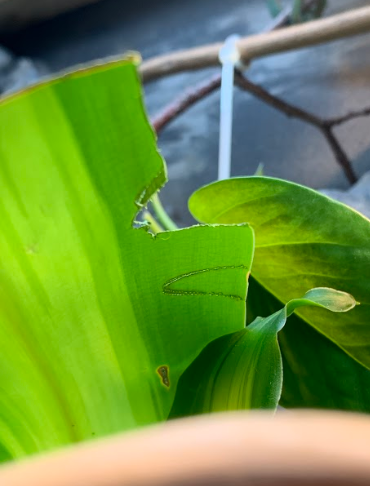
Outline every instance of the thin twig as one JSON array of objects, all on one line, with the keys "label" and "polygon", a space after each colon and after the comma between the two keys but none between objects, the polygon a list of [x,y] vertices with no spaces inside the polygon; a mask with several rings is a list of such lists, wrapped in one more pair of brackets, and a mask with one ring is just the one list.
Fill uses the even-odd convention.
[{"label": "thin twig", "polygon": [[[348,180],[352,184],[359,180],[355,174],[349,159],[337,138],[333,130],[334,127],[349,121],[355,118],[364,117],[370,115],[370,106],[361,110],[350,112],[343,116],[334,118],[323,119],[272,95],[262,87],[257,85],[241,75],[240,73],[236,73],[235,82],[238,87],[252,94],[266,103],[290,117],[299,119],[314,126],[319,129],[329,144],[336,159],[342,168]],[[152,124],[157,134],[174,119],[204,97],[213,92],[220,86],[221,80],[220,74],[216,74],[213,78],[196,86],[170,104],[158,115],[153,118]]]},{"label": "thin twig", "polygon": [[[255,58],[299,48],[311,46],[370,31],[370,6],[351,10],[340,14],[306,23],[243,38],[238,43],[238,48],[240,52],[242,62],[246,65]],[[153,58],[143,62],[140,67],[140,71],[143,81],[147,82],[165,76],[183,71],[193,70],[220,65],[218,56],[222,43],[216,43],[183,51],[178,51]]]},{"label": "thin twig", "polygon": [[[286,102],[272,95],[263,88],[253,83],[239,73],[236,73],[235,82],[240,88],[247,91],[271,106],[289,116],[299,119],[314,126],[319,129],[327,141],[337,161],[342,168],[347,178],[351,184],[355,183],[357,179],[349,159],[336,136],[333,130],[335,126],[346,122],[354,118],[365,116],[370,114],[370,108],[351,112],[341,117],[327,119],[323,119],[300,108]],[[217,74],[208,80],[197,85],[193,89],[189,90],[167,106],[164,110],[152,119],[152,124],[157,134],[175,118],[199,101],[219,88],[221,84],[221,75]],[[284,10],[280,16],[272,21],[272,23],[265,29],[271,31],[280,28],[288,23],[291,18],[291,8]],[[313,4],[316,0],[307,0],[305,8]]]},{"label": "thin twig", "polygon": [[[218,89],[221,85],[221,74],[219,73],[204,81],[203,81],[181,95],[168,105],[159,113],[152,118],[151,123],[157,134],[162,130],[175,118],[196,103]],[[271,21],[264,30],[264,32],[269,32],[286,26],[291,21],[292,7],[287,7],[282,11],[280,15]],[[318,1],[316,0],[306,0],[306,4],[307,6]]]},{"label": "thin twig", "polygon": [[158,114],[151,120],[152,125],[157,134],[175,118],[197,102],[217,90],[221,85],[221,77],[218,73],[210,79],[197,85],[193,88],[187,91],[168,105]]},{"label": "thin twig", "polygon": [[334,155],[337,161],[342,168],[344,173],[348,180],[351,185],[357,182],[358,178],[355,173],[353,169],[352,165],[347,155],[341,145],[338,139],[331,128],[325,124],[320,129],[322,133],[326,139],[331,148]]},{"label": "thin twig", "polygon": [[[238,87],[252,94],[266,103],[283,113],[289,117],[293,117],[301,120],[314,126],[321,131],[330,146],[337,161],[342,168],[349,182],[352,184],[358,180],[350,161],[340,144],[333,131],[333,127],[338,123],[338,119],[334,119],[334,124],[328,120],[322,119],[312,114],[274,96],[260,86],[253,83],[240,73],[236,73],[235,78],[235,82]],[[340,120],[348,121],[348,114]]]},{"label": "thin twig", "polygon": [[300,108],[288,103],[273,95],[260,86],[252,82],[240,73],[236,71],[235,78],[235,83],[239,88],[252,94],[274,108],[282,112],[288,116],[300,119],[315,126],[322,126],[322,120],[317,116],[305,111]]},{"label": "thin twig", "polygon": [[352,111],[343,116],[334,118],[330,118],[326,120],[326,123],[332,127],[342,124],[356,118],[365,117],[370,115],[370,107],[366,107],[366,108],[356,111]]}]

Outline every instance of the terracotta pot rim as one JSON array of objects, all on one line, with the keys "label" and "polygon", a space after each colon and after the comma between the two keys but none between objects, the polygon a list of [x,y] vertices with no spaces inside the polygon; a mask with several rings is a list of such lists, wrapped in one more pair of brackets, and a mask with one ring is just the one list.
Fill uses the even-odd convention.
[{"label": "terracotta pot rim", "polygon": [[42,455],[0,468],[0,483],[9,486],[71,486],[182,485],[235,485],[244,484],[251,485],[288,484],[307,485],[330,484],[351,485],[370,484],[370,417],[364,415],[334,412],[298,411],[281,412],[275,416],[269,412],[240,412],[217,414],[174,421],[64,449],[50,454]]}]

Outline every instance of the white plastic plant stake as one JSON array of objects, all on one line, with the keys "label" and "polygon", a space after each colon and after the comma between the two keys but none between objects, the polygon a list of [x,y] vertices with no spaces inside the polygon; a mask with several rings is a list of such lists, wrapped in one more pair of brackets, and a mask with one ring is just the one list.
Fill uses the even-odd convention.
[{"label": "white plastic plant stake", "polygon": [[230,177],[231,165],[232,132],[233,110],[234,73],[235,67],[240,64],[240,55],[237,46],[237,42],[240,36],[232,35],[227,38],[219,53],[219,58],[222,65],[221,97],[220,106],[220,128],[219,151],[218,180],[227,179]]}]

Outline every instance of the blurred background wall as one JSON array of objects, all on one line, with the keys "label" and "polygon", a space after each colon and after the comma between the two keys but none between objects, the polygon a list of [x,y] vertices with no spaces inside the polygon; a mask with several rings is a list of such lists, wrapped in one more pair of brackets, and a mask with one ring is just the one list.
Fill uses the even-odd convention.
[{"label": "blurred background wall", "polygon": [[[85,3],[89,0],[44,1],[40,0],[0,0],[0,70],[0,90],[13,89],[47,74],[51,74],[78,64],[111,55],[123,54],[127,50],[138,50],[146,58],[167,52],[222,40],[233,32],[243,36],[259,32],[271,21],[264,0],[138,0],[132,3],[121,0],[103,0],[50,17],[65,7]],[[246,73],[251,80],[262,85],[272,93],[320,116],[338,116],[370,104],[370,35],[363,35],[328,44],[256,60]],[[346,190],[349,185],[322,135],[313,127],[285,116],[245,93],[236,90],[232,174],[236,176],[253,174],[260,163],[264,165],[264,175],[284,178],[316,188],[328,187]],[[187,199],[196,188],[217,178],[219,93],[215,93],[182,115],[160,135],[159,146],[168,164],[170,181],[162,192],[164,202],[171,215],[181,224],[190,224],[191,218],[187,211]],[[151,116],[185,90],[210,76],[215,70],[208,69],[194,73],[184,73],[157,81],[144,87],[147,107]],[[359,177],[370,169],[370,118],[362,118],[338,127],[337,132]],[[369,0],[329,0],[326,15],[369,4]],[[8,21],[2,22],[3,12],[8,12]],[[18,6],[10,17],[11,4]],[[26,26],[24,20],[33,20]]]}]

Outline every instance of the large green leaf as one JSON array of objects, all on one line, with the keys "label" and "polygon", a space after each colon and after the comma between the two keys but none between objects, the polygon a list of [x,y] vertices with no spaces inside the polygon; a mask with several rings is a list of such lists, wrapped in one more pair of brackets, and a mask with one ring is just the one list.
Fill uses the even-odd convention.
[{"label": "large green leaf", "polygon": [[[283,389],[280,404],[287,408],[308,408],[331,409],[364,412],[370,412],[370,371],[358,363],[337,346],[295,314],[293,314],[279,334],[278,339],[283,361]],[[252,322],[256,316],[265,317],[281,308],[281,303],[251,277],[249,283],[247,310],[248,322]]]},{"label": "large green leaf", "polygon": [[277,407],[281,395],[283,371],[277,336],[285,325],[287,319],[296,309],[306,306],[320,307],[335,312],[346,312],[354,307],[356,303],[351,295],[326,288],[319,288],[308,291],[302,298],[289,301],[284,308],[267,317],[258,317],[246,328],[242,331],[218,338],[206,347],[199,356],[190,366],[179,380],[178,389],[171,414],[172,418],[190,414],[205,413],[231,410],[261,408],[273,409]]},{"label": "large green leaf", "polygon": [[283,358],[284,380],[282,397],[280,403],[287,408],[312,408],[342,410],[370,413],[370,371],[358,363],[331,341],[322,335],[297,316],[293,315],[279,336],[279,343]]},{"label": "large green leaf", "polygon": [[365,217],[348,207],[310,189],[285,181],[264,177],[248,177],[219,182],[198,190],[190,199],[190,209],[199,220],[209,223],[234,223],[249,222],[256,232],[256,248],[252,274],[259,283],[282,302],[286,302],[296,295],[303,293],[309,288],[321,286],[335,288],[351,293],[361,304],[351,313],[338,316],[320,313],[315,309],[299,310],[298,315],[338,345],[357,361],[370,369],[370,222]]},{"label": "large green leaf", "polygon": [[246,225],[231,227],[198,227],[152,236],[145,228],[135,229],[133,223],[136,213],[166,180],[165,166],[156,149],[155,139],[142,106],[140,86],[134,64],[129,60],[81,71],[34,87],[2,101],[0,108],[0,272],[0,444],[1,457],[15,457],[165,419],[171,408],[179,376],[208,343],[225,334],[243,329],[245,320],[246,275],[250,268],[253,254],[253,231]]}]

